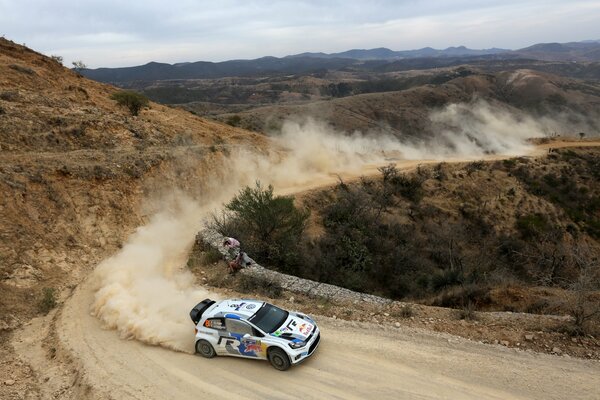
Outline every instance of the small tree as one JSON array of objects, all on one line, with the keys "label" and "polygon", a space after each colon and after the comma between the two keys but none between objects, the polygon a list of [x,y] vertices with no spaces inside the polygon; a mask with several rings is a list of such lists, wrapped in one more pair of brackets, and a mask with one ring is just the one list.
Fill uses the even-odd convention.
[{"label": "small tree", "polygon": [[120,91],[112,94],[110,98],[114,100],[120,105],[128,108],[132,116],[137,116],[142,108],[149,105],[149,101],[146,97],[139,93],[131,91]]},{"label": "small tree", "polygon": [[82,62],[84,61],[79,60],[77,61],[73,61],[72,64],[74,68],[73,69],[77,72],[79,73],[85,69],[87,69],[87,65]]},{"label": "small tree", "polygon": [[217,227],[223,234],[235,236],[241,240],[244,247],[256,258],[285,271],[292,272],[298,262],[299,243],[309,215],[309,210],[300,210],[294,206],[292,197],[274,196],[271,184],[265,190],[258,181],[254,187],[247,187],[240,191],[226,206],[227,213],[223,221],[217,221]]},{"label": "small tree", "polygon": [[584,132],[579,132],[580,139],[583,139],[586,135],[586,133]]},{"label": "small tree", "polygon": [[63,57],[58,55],[51,55],[50,58],[56,62],[62,65],[63,63]]},{"label": "small tree", "polygon": [[39,307],[42,312],[46,314],[57,305],[56,296],[55,297],[56,291],[54,288],[45,287],[42,292],[42,297],[39,303]]},{"label": "small tree", "polygon": [[600,271],[595,257],[590,254],[589,248],[579,245],[572,250],[572,260],[579,271],[578,276],[570,283],[565,306],[573,320],[574,333],[580,335],[586,333],[586,325],[593,319],[600,317],[600,303],[596,297],[596,293],[600,287]]}]

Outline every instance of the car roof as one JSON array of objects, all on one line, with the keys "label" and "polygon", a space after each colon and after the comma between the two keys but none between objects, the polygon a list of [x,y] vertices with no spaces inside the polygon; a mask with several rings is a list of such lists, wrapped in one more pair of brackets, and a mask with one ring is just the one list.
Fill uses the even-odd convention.
[{"label": "car roof", "polygon": [[220,302],[216,303],[215,308],[211,310],[209,318],[222,317],[246,320],[257,312],[266,302],[256,300],[246,299],[228,299]]}]

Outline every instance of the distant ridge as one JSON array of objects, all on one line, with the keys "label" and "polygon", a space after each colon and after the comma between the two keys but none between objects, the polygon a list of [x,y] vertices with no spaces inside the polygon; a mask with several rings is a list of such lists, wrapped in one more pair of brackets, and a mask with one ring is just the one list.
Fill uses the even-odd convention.
[{"label": "distant ridge", "polygon": [[120,68],[103,68],[82,70],[82,74],[94,80],[116,84],[137,81],[153,81],[179,79],[210,79],[237,76],[263,76],[277,74],[309,74],[333,70],[376,71],[418,69],[424,69],[464,64],[481,59],[512,59],[521,58],[550,61],[600,62],[600,40],[587,40],[582,42],[560,43],[540,43],[518,50],[511,50],[496,48],[477,50],[463,46],[451,47],[441,50],[428,47],[415,50],[394,51],[385,47],[370,49],[354,49],[338,53],[308,52],[279,58],[268,56],[252,60],[233,60],[221,62],[184,62],[172,64],[152,62],[139,66]]},{"label": "distant ridge", "polygon": [[338,53],[304,53],[288,56],[285,58],[311,57],[316,58],[348,58],[361,60],[417,58],[424,57],[444,57],[490,55],[495,54],[508,53],[512,50],[496,48],[479,50],[470,49],[464,46],[450,47],[442,50],[434,49],[430,47],[426,47],[421,49],[413,50],[394,51],[387,48],[363,49],[354,49]]},{"label": "distant ridge", "polygon": [[600,40],[585,40],[587,41],[563,43],[541,43],[518,50],[514,53],[532,58],[547,61],[582,61],[595,62],[600,61]]}]

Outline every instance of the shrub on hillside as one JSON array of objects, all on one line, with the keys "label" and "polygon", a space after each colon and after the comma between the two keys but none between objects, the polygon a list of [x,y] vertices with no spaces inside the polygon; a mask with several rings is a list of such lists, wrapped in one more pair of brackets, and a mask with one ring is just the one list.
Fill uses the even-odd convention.
[{"label": "shrub on hillside", "polygon": [[139,93],[131,91],[120,91],[112,94],[110,98],[114,100],[120,105],[128,108],[132,116],[137,116],[142,108],[149,105],[149,101],[146,97]]},{"label": "shrub on hillside", "polygon": [[424,193],[422,188],[423,180],[420,176],[410,176],[402,174],[397,177],[393,182],[399,194],[411,201],[417,203],[422,199]]},{"label": "shrub on hillside", "polygon": [[42,297],[39,303],[39,307],[42,312],[46,314],[56,306],[57,304],[55,293],[56,292],[54,288],[44,288],[42,292]]},{"label": "shrub on hillside", "polygon": [[51,55],[50,58],[54,61],[62,65],[63,63],[63,57],[58,55]]},{"label": "shrub on hillside", "polygon": [[[394,163],[377,169],[382,173],[384,190],[389,189],[396,193],[401,195],[407,199],[416,203],[420,201],[423,195],[422,185],[425,179],[425,177],[421,174],[408,175],[399,173]],[[422,171],[420,167],[418,171]]]},{"label": "shrub on hillside", "polygon": [[19,72],[29,75],[34,75],[36,74],[34,70],[28,67],[23,66],[15,64],[12,64],[8,67]]},{"label": "shrub on hillside", "polygon": [[237,127],[240,125],[241,121],[241,117],[238,115],[234,115],[227,118],[226,123],[231,126]]},{"label": "shrub on hillside", "polygon": [[520,232],[524,239],[527,239],[535,237],[543,233],[548,232],[551,228],[546,216],[542,214],[537,213],[535,214],[530,214],[518,217],[516,223],[516,229]]},{"label": "shrub on hillside", "polygon": [[244,187],[226,206],[226,213],[220,218],[215,218],[214,227],[223,234],[239,238],[245,250],[249,253],[258,261],[275,267],[285,272],[293,272],[300,262],[299,257],[299,245],[310,211],[296,208],[292,197],[274,196],[271,184],[265,190],[258,181],[255,187]]},{"label": "shrub on hillside", "polygon": [[573,334],[578,335],[589,333],[590,325],[600,320],[600,285],[600,268],[597,262],[597,258],[592,254],[587,246],[581,245],[577,245],[572,251],[572,259],[573,263],[578,270],[577,276],[570,282],[564,303],[565,307],[572,319]]}]

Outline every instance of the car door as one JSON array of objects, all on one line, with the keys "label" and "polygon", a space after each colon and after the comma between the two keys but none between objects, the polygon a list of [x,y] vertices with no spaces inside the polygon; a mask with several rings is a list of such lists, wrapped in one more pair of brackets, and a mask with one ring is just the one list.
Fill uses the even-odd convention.
[{"label": "car door", "polygon": [[266,345],[262,342],[260,333],[249,324],[243,320],[231,318],[225,318],[225,328],[226,333],[219,338],[219,346],[222,352],[231,355],[252,358],[266,358]]}]

